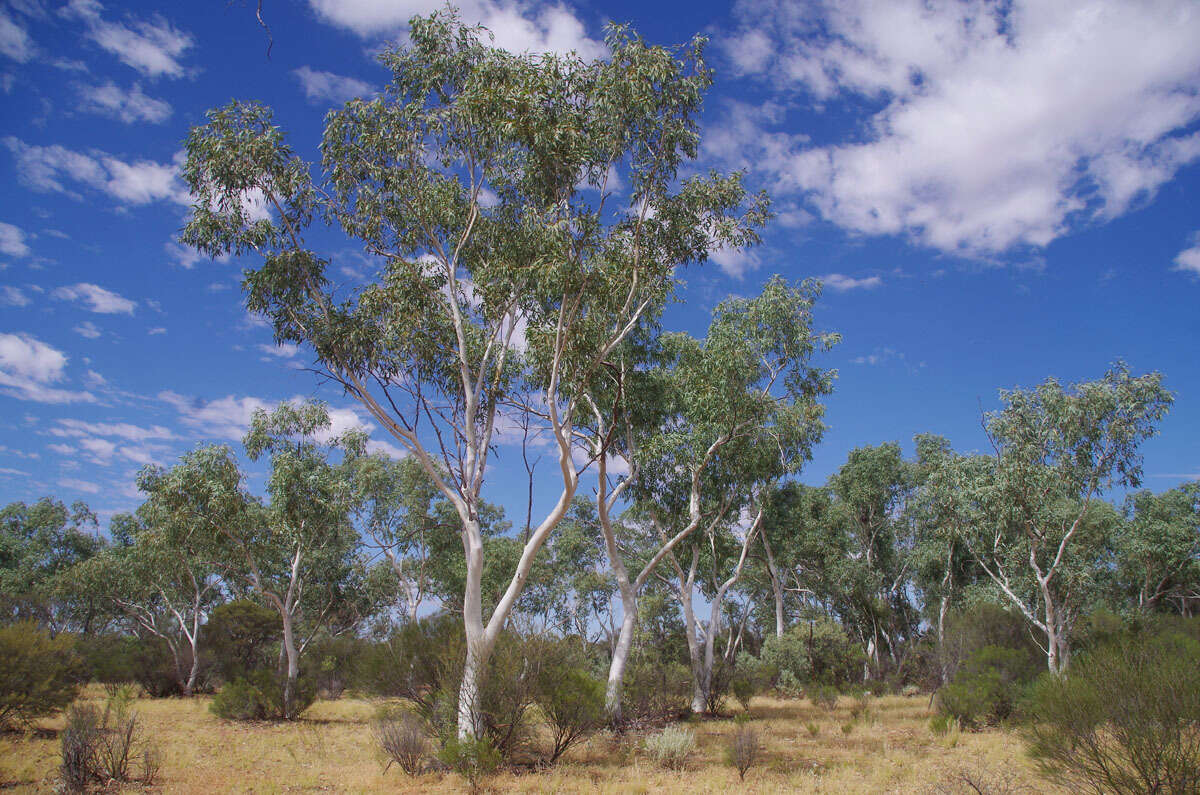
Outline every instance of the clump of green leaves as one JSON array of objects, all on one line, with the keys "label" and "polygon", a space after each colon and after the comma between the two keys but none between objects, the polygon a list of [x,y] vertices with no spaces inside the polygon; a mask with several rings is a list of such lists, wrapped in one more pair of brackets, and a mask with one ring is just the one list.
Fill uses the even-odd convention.
[{"label": "clump of green leaves", "polygon": [[1044,676],[1034,687],[1029,708],[1032,722],[1026,734],[1030,753],[1047,776],[1068,786],[1122,795],[1142,792],[1193,793],[1200,789],[1200,643],[1179,633],[1136,635],[1117,639],[1077,658],[1067,677]]},{"label": "clump of green leaves", "polygon": [[478,739],[468,738],[450,738],[438,752],[438,759],[450,769],[465,778],[472,793],[480,792],[488,778],[495,773],[502,761],[501,754],[487,737]]},{"label": "clump of green leaves", "polygon": [[0,729],[9,729],[19,726],[30,728],[34,720],[61,710],[73,701],[86,677],[85,664],[76,653],[74,639],[64,633],[53,637],[30,621],[0,627],[0,698]]},{"label": "clump of green leaves", "polygon": [[939,711],[956,719],[964,728],[998,724],[1013,717],[1029,683],[1036,677],[1036,665],[1020,650],[988,645],[976,652],[963,663],[953,679],[938,692]]}]

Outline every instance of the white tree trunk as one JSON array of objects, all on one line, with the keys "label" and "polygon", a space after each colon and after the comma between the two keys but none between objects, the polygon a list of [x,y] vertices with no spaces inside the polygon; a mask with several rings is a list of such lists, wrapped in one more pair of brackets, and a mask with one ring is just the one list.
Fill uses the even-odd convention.
[{"label": "white tree trunk", "polygon": [[637,618],[637,594],[626,577],[624,582],[620,582],[623,614],[619,635],[613,653],[606,687],[605,702],[606,713],[611,723],[618,724],[622,718],[621,707],[623,678],[632,644]]}]

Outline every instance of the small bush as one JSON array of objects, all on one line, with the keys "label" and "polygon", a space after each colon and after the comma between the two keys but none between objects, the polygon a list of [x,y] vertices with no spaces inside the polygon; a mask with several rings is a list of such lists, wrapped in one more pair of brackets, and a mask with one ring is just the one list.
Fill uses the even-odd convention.
[{"label": "small bush", "polygon": [[871,694],[865,692],[856,696],[850,710],[850,716],[852,720],[867,723],[873,722],[874,718],[873,701]]},{"label": "small bush", "polygon": [[757,731],[750,724],[742,723],[737,725],[726,749],[727,762],[738,771],[740,780],[744,781],[745,774],[754,763],[758,754],[759,747]]},{"label": "small bush", "polygon": [[398,765],[409,775],[416,775],[422,771],[424,761],[429,751],[429,739],[424,725],[418,717],[408,712],[397,716],[385,714],[375,721],[373,728],[378,744],[388,760],[385,771],[394,763]]},{"label": "small bush", "polygon": [[855,725],[853,721],[842,724],[841,729],[843,735],[849,735],[853,730]]},{"label": "small bush", "polygon": [[740,671],[733,676],[731,683],[731,690],[735,698],[744,710],[748,711],[750,706],[750,701],[757,692],[757,687],[753,679]]},{"label": "small bush", "polygon": [[822,685],[810,689],[808,695],[814,706],[821,708],[829,712],[836,710],[838,703],[838,693],[836,689],[830,686]]},{"label": "small bush", "polygon": [[[63,783],[68,790],[82,792],[91,784],[138,781],[145,785],[153,784],[159,769],[159,753],[144,737],[137,713],[130,709],[131,696],[126,692],[111,698],[103,713],[91,705],[73,706],[68,710],[66,725],[61,734],[61,758],[60,771]],[[135,766],[141,765],[141,775],[135,775]]]},{"label": "small bush", "polygon": [[[285,715],[283,700],[283,681],[272,673],[260,671],[247,677],[241,677],[225,685],[213,698],[209,708],[213,714],[226,720],[245,721],[283,719]],[[297,716],[315,701],[315,685],[310,681],[302,677],[297,681],[294,696]]]},{"label": "small bush", "polygon": [[987,646],[977,651],[963,662],[953,680],[939,691],[939,707],[941,711],[955,718],[965,727],[976,727],[983,724],[995,725],[1009,719],[1013,714],[1027,687],[1037,672],[1026,655],[1020,650],[997,646]]},{"label": "small bush", "polygon": [[774,684],[778,689],[786,671],[791,673],[791,681],[810,684],[823,684],[840,687],[859,680],[864,659],[862,651],[837,622],[826,617],[793,625],[782,637],[772,636],[765,641],[759,659],[764,669],[778,671]]},{"label": "small bush", "polygon": [[1068,786],[1120,794],[1149,792],[1190,793],[1200,792],[1200,665],[1200,643],[1181,634],[1171,633],[1156,636],[1134,635],[1105,643],[1076,659],[1067,677],[1046,676],[1035,685],[1030,704],[1029,751],[1047,776]]},{"label": "small bush", "polygon": [[679,770],[683,768],[695,747],[695,738],[692,731],[683,727],[671,725],[666,727],[657,733],[647,736],[644,741],[644,747],[649,756],[662,766],[674,770]]},{"label": "small bush", "polygon": [[38,629],[33,622],[23,622],[0,628],[0,729],[11,729],[19,725],[29,728],[35,719],[52,714],[64,708],[74,700],[86,675],[86,665],[76,653],[73,638],[61,634],[53,638],[47,633]]},{"label": "small bush", "polygon": [[494,748],[490,740],[485,737],[480,739],[467,738],[462,740],[453,738],[446,742],[438,754],[439,759],[450,769],[467,779],[470,792],[477,793],[481,791],[486,780],[496,771],[502,760],[500,752]]},{"label": "small bush", "polygon": [[958,725],[957,719],[945,713],[938,713],[931,717],[929,723],[930,732],[937,736],[942,737],[948,734],[952,728]]},{"label": "small bush", "polygon": [[902,687],[901,691],[901,695],[910,698],[915,697],[921,694],[921,689],[918,685],[912,684],[907,684]]},{"label": "small bush", "polygon": [[580,668],[566,665],[551,665],[544,668],[539,676],[537,702],[550,729],[554,746],[547,760],[552,765],[572,746],[592,735],[602,727],[606,719],[604,684]]},{"label": "small bush", "polygon": [[784,669],[779,676],[776,685],[778,692],[788,698],[798,698],[802,696],[804,692],[804,688],[803,684],[790,669]]},{"label": "small bush", "polygon": [[820,726],[814,722],[808,722],[806,726],[809,736],[814,738],[818,736],[820,732]]}]

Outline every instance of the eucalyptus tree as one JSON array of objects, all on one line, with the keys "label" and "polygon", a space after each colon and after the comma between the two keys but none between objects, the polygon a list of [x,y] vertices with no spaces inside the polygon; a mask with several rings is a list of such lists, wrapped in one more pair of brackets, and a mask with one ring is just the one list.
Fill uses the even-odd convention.
[{"label": "eucalyptus tree", "polygon": [[69,508],[59,500],[45,497],[35,503],[13,502],[0,509],[0,619],[6,622],[32,620],[54,632],[69,630],[90,631],[100,612],[84,593],[78,599],[60,589],[60,578],[76,564],[93,556],[103,549],[104,543],[96,532],[96,516],[85,503],[76,502]]},{"label": "eucalyptus tree", "polygon": [[1130,597],[1141,611],[1159,610],[1172,602],[1179,613],[1190,614],[1192,607],[1200,598],[1200,481],[1194,481],[1157,494],[1143,489],[1127,496],[1123,508],[1123,523],[1113,539],[1112,560],[1124,596]]},{"label": "eucalyptus tree", "polygon": [[[838,336],[812,330],[812,307],[820,292],[819,283],[810,280],[794,286],[775,276],[754,299],[731,298],[718,305],[706,337],[701,340],[682,333],[663,334],[658,366],[662,369],[658,424],[640,427],[625,419],[624,451],[631,459],[630,474],[608,493],[605,442],[617,436],[604,417],[628,418],[630,412],[595,410],[595,450],[600,478],[599,511],[610,559],[622,598],[623,627],[609,674],[608,707],[612,715],[619,704],[620,685],[637,611],[636,594],[664,559],[669,561],[677,576],[676,593],[684,613],[694,677],[693,709],[705,710],[711,683],[713,650],[723,596],[738,578],[761,517],[761,498],[775,480],[797,472],[823,433],[821,398],[832,391],[833,372],[811,366],[812,357],[834,345]],[[702,652],[692,603],[702,548],[717,549],[717,539],[746,513],[747,517],[739,561],[729,582],[724,575],[712,583],[713,616]],[[630,578],[619,550],[611,515],[614,499],[628,488],[636,512],[646,517],[658,538],[658,547],[635,578]],[[674,551],[686,541],[692,559],[686,574]]]},{"label": "eucalyptus tree", "polygon": [[759,535],[763,549],[761,564],[750,571],[752,576],[758,574],[765,582],[762,592],[769,591],[774,610],[775,637],[783,637],[788,623],[789,603],[793,605],[790,614],[800,613],[803,606],[814,607],[826,597],[828,589],[820,587],[818,583],[828,568],[828,562],[842,552],[838,547],[835,554],[832,513],[832,498],[828,489],[790,481],[779,485],[771,493]]},{"label": "eucalyptus tree", "polygon": [[1140,443],[1156,433],[1156,424],[1165,415],[1173,399],[1158,372],[1134,377],[1125,363],[1115,364],[1102,379],[1065,387],[1051,377],[1033,389],[1001,390],[1002,409],[984,415],[984,425],[994,453],[949,459],[928,478],[929,494],[1003,599],[1013,605],[1043,636],[1048,669],[1055,674],[1065,671],[1070,661],[1070,634],[1076,620],[1096,587],[1104,549],[1117,518],[1101,495],[1114,486],[1137,487],[1141,479]]},{"label": "eucalyptus tree", "polygon": [[115,541],[101,553],[73,567],[70,572],[72,587],[111,604],[115,613],[132,622],[139,632],[161,639],[171,653],[178,687],[185,696],[192,695],[199,676],[201,629],[208,611],[222,598],[222,587],[218,566],[210,561],[211,547],[189,522],[180,528],[169,523],[177,516],[151,496],[135,513],[113,516],[110,533]]},{"label": "eucalyptus tree", "polygon": [[[250,309],[270,317],[277,340],[310,346],[323,373],[338,382],[419,461],[457,515],[468,570],[462,607],[467,649],[457,717],[460,736],[477,735],[478,677],[530,572],[536,554],[571,505],[582,468],[571,459],[581,388],[643,317],[655,313],[674,291],[679,266],[706,260],[711,251],[753,243],[767,212],[765,197],[748,198],[738,175],[701,174],[680,181],[680,170],[698,155],[698,112],[711,79],[700,38],[679,51],[649,46],[622,26],[608,28],[608,58],[588,63],[573,55],[510,54],[487,43],[485,30],[463,26],[452,13],[413,19],[409,43],[380,55],[392,81],[378,98],[352,101],[327,117],[320,176],[288,146],[266,107],[239,102],[211,112],[208,124],[191,131],[184,174],[196,200],[182,239],[211,255],[254,253],[261,261],[244,279]],[[554,446],[559,497],[528,535],[501,601],[484,624],[480,586],[485,552],[478,514],[498,425],[510,425],[514,415],[535,417]],[[334,223],[380,266],[366,281],[338,287],[328,275],[334,261],[312,247],[316,218]],[[272,217],[255,217],[246,197],[261,196]],[[617,206],[615,173],[628,188],[626,201]]]}]

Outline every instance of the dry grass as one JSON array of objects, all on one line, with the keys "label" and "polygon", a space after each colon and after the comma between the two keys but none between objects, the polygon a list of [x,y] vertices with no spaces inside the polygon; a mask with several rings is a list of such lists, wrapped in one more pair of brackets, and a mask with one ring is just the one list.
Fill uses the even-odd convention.
[{"label": "dry grass", "polygon": [[[724,762],[725,739],[735,730],[731,720],[693,722],[698,747],[684,772],[666,771],[645,757],[637,736],[600,735],[574,751],[556,769],[539,773],[498,775],[490,784],[496,792],[631,793],[671,792],[930,793],[969,791],[961,783],[964,771],[975,780],[1005,782],[993,795],[1017,791],[1054,792],[1053,787],[1037,779],[1025,759],[1019,740],[1007,732],[993,731],[938,738],[928,730],[927,698],[896,696],[875,700],[873,720],[857,722],[847,735],[840,728],[850,721],[850,699],[844,699],[832,713],[805,702],[756,697],[750,710],[763,750],[741,784],[735,769]],[[393,766],[387,774],[368,725],[375,708],[370,702],[349,698],[316,704],[293,724],[233,724],[210,715],[206,699],[138,700],[135,705],[163,756],[158,791],[177,793],[320,791],[462,792],[464,783],[456,775],[431,773],[411,779]],[[20,792],[51,791],[57,782],[58,739],[44,731],[34,736],[0,735],[0,787]],[[61,729],[61,718],[41,724],[47,731]],[[814,738],[805,727],[810,721],[821,728]],[[87,696],[100,700],[102,693],[94,689]]]}]

